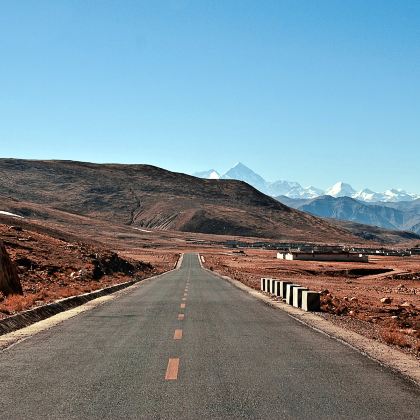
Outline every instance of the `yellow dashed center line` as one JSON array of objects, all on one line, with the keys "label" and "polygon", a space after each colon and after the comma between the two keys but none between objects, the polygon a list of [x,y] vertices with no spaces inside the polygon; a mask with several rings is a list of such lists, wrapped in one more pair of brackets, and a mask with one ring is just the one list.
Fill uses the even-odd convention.
[{"label": "yellow dashed center line", "polygon": [[[180,360],[179,358],[169,358],[168,364],[165,377],[165,380],[178,380],[178,375]],[[184,294],[181,301],[185,302],[187,299],[188,292],[190,281],[190,272],[185,286]],[[174,333],[174,340],[181,340],[183,335],[183,329],[176,329]],[[186,318],[184,313],[178,313],[178,320],[182,321]],[[186,303],[181,303],[180,306],[181,310],[186,308]]]},{"label": "yellow dashed center line", "polygon": [[170,358],[168,362],[167,370],[166,373],[165,380],[177,380],[179,367],[179,358]]}]

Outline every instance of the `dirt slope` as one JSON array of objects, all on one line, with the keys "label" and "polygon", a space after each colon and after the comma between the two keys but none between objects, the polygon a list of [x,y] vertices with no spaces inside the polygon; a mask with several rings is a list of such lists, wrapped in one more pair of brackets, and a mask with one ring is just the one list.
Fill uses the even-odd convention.
[{"label": "dirt slope", "polygon": [[162,259],[162,254],[151,256],[143,253],[139,258],[134,251],[128,257],[122,253],[118,254],[98,242],[85,242],[84,237],[70,236],[63,232],[25,223],[25,227],[16,225],[11,218],[4,224],[0,217],[0,243],[4,243],[23,290],[23,296],[11,295],[6,298],[7,290],[0,290],[0,319],[16,312],[61,298],[95,290],[108,286],[128,281],[134,278],[143,278],[158,274],[173,268],[178,256],[170,250]]}]

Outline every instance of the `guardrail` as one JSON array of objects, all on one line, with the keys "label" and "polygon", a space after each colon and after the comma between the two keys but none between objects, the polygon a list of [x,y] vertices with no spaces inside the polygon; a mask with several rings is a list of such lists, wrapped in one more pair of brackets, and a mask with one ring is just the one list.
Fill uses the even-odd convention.
[{"label": "guardrail", "polygon": [[310,290],[307,288],[289,281],[281,280],[270,278],[261,278],[261,291],[276,297],[279,297],[288,304],[306,311],[315,312],[320,311],[320,293],[315,291]]}]

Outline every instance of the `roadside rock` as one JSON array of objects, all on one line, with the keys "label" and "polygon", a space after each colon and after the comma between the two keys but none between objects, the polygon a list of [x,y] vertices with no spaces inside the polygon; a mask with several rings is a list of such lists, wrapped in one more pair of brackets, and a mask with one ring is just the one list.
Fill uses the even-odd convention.
[{"label": "roadside rock", "polygon": [[89,278],[90,277],[88,271],[84,269],[82,269],[76,272],[72,272],[70,275],[70,278],[74,280],[85,280]]},{"label": "roadside rock", "polygon": [[18,275],[17,270],[10,258],[3,243],[0,241],[0,291],[6,296],[13,294],[23,294],[21,284]]},{"label": "roadside rock", "polygon": [[386,304],[390,304],[392,303],[392,299],[389,297],[385,297],[380,300],[382,302],[380,303]]},{"label": "roadside rock", "polygon": [[416,335],[417,332],[418,331],[412,328],[408,328],[406,329],[400,329],[399,331],[405,334],[413,336]]},{"label": "roadside rock", "polygon": [[23,228],[19,226],[10,226],[9,229],[14,230],[19,232],[23,232]]},{"label": "roadside rock", "polygon": [[100,255],[95,255],[96,258],[92,260],[94,267],[91,275],[94,280],[99,280],[103,276],[107,274],[118,273],[122,273],[127,275],[131,275],[135,274],[138,270],[151,271],[153,270],[153,266],[150,264],[142,262],[131,263],[120,257],[115,253],[111,253],[110,255],[98,256]]}]

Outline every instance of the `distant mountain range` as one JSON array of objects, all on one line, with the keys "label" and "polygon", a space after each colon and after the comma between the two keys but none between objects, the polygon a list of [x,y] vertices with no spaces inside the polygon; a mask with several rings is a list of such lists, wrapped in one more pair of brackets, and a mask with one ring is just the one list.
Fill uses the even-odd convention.
[{"label": "distant mountain range", "polygon": [[273,182],[269,182],[246,166],[241,163],[239,163],[222,175],[217,171],[213,169],[206,171],[194,173],[193,176],[210,179],[232,179],[244,181],[265,194],[275,197],[281,195],[283,195],[294,198],[314,198],[323,194],[324,192],[320,189],[313,187],[304,188],[297,182],[281,180]]},{"label": "distant mountain range", "polygon": [[337,183],[325,191],[315,187],[302,187],[298,182],[285,181],[268,182],[243,164],[239,163],[223,175],[214,170],[193,174],[196,176],[214,179],[235,179],[244,181],[288,206],[317,216],[366,224],[388,229],[407,230],[420,234],[420,194],[410,194],[400,189],[394,189],[388,190],[383,193],[378,193],[366,188],[358,192],[349,184],[342,182]]},{"label": "distant mountain range", "polygon": [[269,182],[242,163],[239,163],[222,175],[216,169],[194,173],[193,176],[209,179],[231,179],[240,180],[246,182],[262,192],[273,197],[282,196],[300,199],[311,199],[326,195],[334,197],[348,197],[369,203],[384,202],[389,202],[412,201],[420,198],[420,194],[415,194],[409,193],[401,189],[391,189],[381,193],[375,192],[367,188],[357,192],[351,185],[343,182],[338,182],[326,190],[321,189],[313,186],[305,187],[294,181],[281,180],[273,182]]},{"label": "distant mountain range", "polygon": [[345,220],[350,221],[377,226],[388,229],[407,230],[420,234],[420,199],[407,202],[370,204],[359,201],[349,197],[334,197],[326,195],[312,199],[293,199],[283,196],[277,197],[278,200],[290,207],[304,211],[313,215],[341,220]]},{"label": "distant mountain range", "polygon": [[382,203],[370,204],[359,201],[349,197],[332,197],[328,195],[324,195],[310,200],[295,199],[284,196],[276,197],[280,202],[290,207],[307,212],[315,216],[326,217],[333,219],[344,220],[376,226],[388,229],[407,230],[420,234],[420,199],[412,201],[402,201],[398,203]]}]

